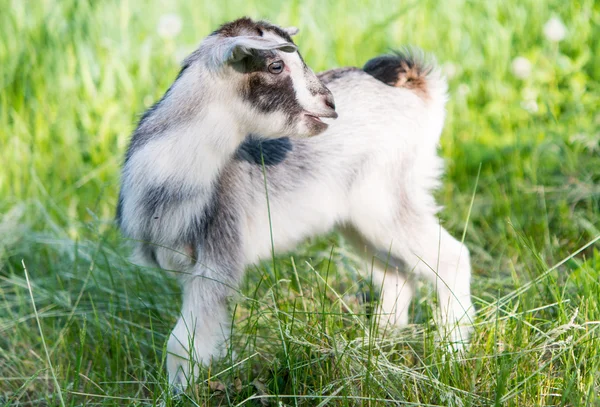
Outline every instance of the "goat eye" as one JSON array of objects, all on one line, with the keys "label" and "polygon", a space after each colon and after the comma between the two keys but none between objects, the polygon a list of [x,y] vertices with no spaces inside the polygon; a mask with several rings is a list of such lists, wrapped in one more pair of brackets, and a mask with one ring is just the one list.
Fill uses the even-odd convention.
[{"label": "goat eye", "polygon": [[268,71],[273,74],[279,74],[283,71],[284,65],[283,61],[276,61],[268,65]]}]

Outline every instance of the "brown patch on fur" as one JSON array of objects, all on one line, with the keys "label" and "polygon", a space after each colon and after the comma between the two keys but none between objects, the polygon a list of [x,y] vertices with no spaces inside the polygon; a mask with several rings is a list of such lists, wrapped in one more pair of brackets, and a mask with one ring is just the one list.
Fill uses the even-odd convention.
[{"label": "brown patch on fur", "polygon": [[237,20],[224,24],[211,34],[214,35],[220,35],[226,37],[233,37],[245,35],[263,36],[264,31],[270,31],[283,38],[288,42],[293,43],[293,42],[289,34],[281,28],[265,21],[254,21],[246,16]]},{"label": "brown patch on fur", "polygon": [[428,75],[432,72],[432,67],[423,62],[421,58],[410,53],[398,53],[394,55],[380,56],[369,61],[365,64],[364,71],[381,81],[390,86],[409,89],[413,91],[419,96],[424,99],[429,99],[428,84]]},{"label": "brown patch on fur", "polygon": [[431,69],[423,70],[419,65],[413,64],[412,66],[406,61],[402,61],[397,71],[397,80],[393,86],[398,87],[402,87],[413,90],[416,93],[423,98],[428,98],[427,80],[427,76]]}]

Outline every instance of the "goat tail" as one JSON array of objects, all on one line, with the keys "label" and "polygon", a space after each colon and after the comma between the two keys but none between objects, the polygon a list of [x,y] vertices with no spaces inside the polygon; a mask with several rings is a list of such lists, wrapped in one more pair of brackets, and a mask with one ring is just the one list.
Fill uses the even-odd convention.
[{"label": "goat tail", "polygon": [[390,86],[412,90],[416,94],[424,100],[429,101],[437,102],[444,105],[447,99],[447,90],[448,88],[446,80],[437,66],[433,58],[425,55],[423,51],[417,48],[406,48],[387,55],[379,56],[368,61],[363,68],[364,71],[382,82]]}]

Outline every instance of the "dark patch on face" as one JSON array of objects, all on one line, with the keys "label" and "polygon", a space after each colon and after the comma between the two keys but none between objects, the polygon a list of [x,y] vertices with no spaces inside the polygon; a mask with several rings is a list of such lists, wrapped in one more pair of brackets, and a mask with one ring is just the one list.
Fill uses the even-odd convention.
[{"label": "dark patch on face", "polygon": [[290,122],[303,110],[297,101],[292,79],[286,71],[279,74],[271,74],[268,70],[269,64],[278,60],[276,52],[272,51],[256,50],[250,55],[244,58],[233,66],[237,71],[248,75],[240,90],[243,98],[248,101],[258,110],[264,113],[270,113],[278,110],[283,112],[287,115]]},{"label": "dark patch on face", "polygon": [[280,76],[275,78],[271,78],[264,74],[260,73],[250,74],[243,90],[243,97],[247,100],[258,110],[265,113],[270,113],[278,110],[283,112],[289,117],[293,117],[302,113],[302,108],[297,101],[291,76]]},{"label": "dark patch on face", "polygon": [[250,134],[240,146],[237,151],[235,156],[237,160],[245,161],[262,166],[263,159],[265,166],[273,166],[282,163],[293,149],[293,145],[289,138],[286,137],[274,139],[260,139]]},{"label": "dark patch on face", "polygon": [[[249,74],[241,90],[242,97],[247,100],[258,110],[264,113],[279,111],[283,112],[287,117],[288,125],[300,119],[304,110],[297,100],[292,78],[286,71],[276,75],[268,72],[268,65],[277,59],[277,54],[272,51],[255,51],[253,54],[241,60],[234,68],[242,72]],[[324,102],[335,110],[335,106],[331,92],[318,79],[308,80],[308,89],[313,96],[324,95],[329,102]],[[328,127],[325,123],[309,120],[307,124],[309,135],[315,135],[321,133]],[[315,74],[304,64],[304,75],[308,78]]]},{"label": "dark patch on face", "polygon": [[413,90],[422,97],[427,97],[427,76],[431,71],[431,67],[425,63],[417,56],[409,52],[402,53],[398,52],[392,55],[386,55],[377,57],[368,61],[363,68],[364,71],[384,83],[390,86],[406,88]]},{"label": "dark patch on face", "polygon": [[268,65],[273,62],[279,59],[276,52],[271,50],[254,50],[252,54],[247,56],[236,62],[231,64],[234,69],[241,73],[248,74],[262,72],[266,74],[268,73]]}]

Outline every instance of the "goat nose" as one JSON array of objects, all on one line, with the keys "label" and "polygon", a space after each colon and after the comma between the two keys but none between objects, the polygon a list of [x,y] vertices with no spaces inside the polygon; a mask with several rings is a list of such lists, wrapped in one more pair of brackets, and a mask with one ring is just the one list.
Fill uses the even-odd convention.
[{"label": "goat nose", "polygon": [[335,103],[333,97],[334,96],[330,93],[329,93],[325,95],[324,101],[325,105],[332,109],[333,110],[335,110]]}]

